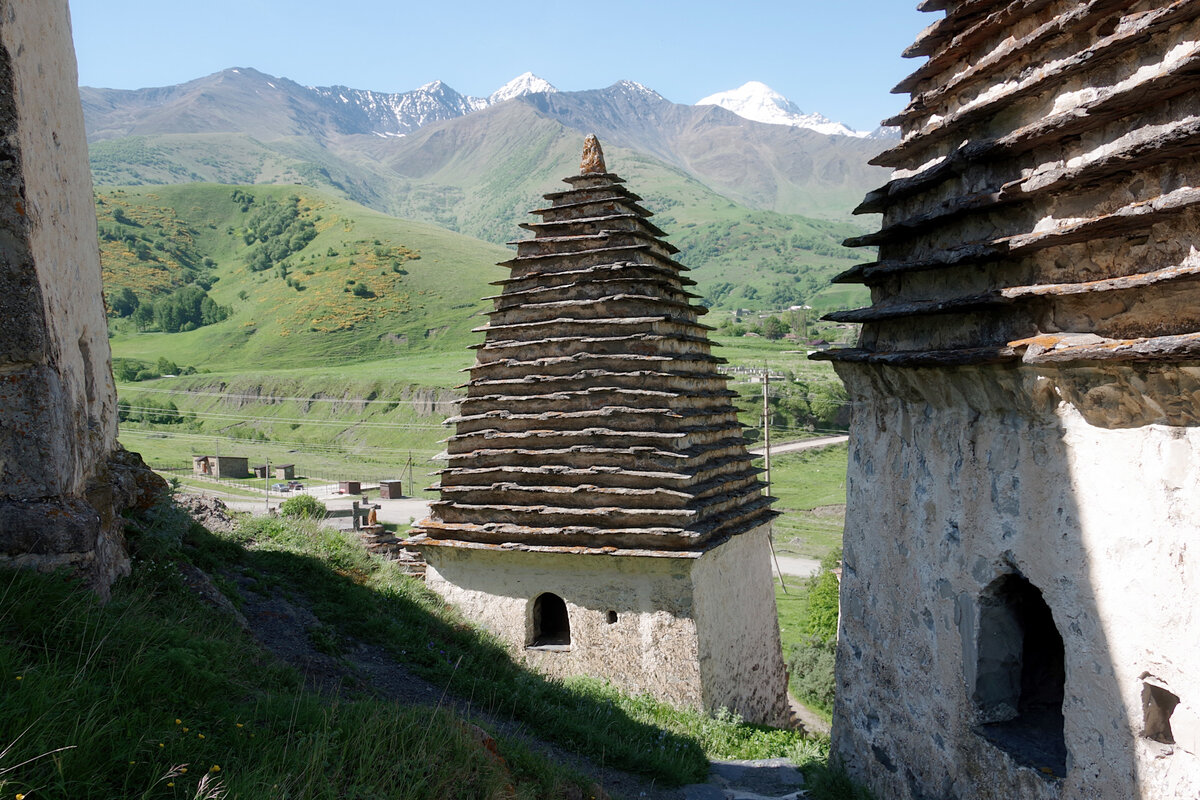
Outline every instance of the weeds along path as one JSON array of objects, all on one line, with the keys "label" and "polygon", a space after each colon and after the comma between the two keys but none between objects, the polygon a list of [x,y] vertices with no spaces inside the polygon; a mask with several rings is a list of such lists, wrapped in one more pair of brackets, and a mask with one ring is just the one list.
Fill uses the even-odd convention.
[{"label": "weeds along path", "polygon": [[451,707],[466,720],[481,722],[552,760],[586,775],[613,798],[660,800],[683,800],[682,789],[663,789],[640,777],[601,765],[529,734],[522,725],[490,715],[472,706],[470,699],[459,697],[411,673],[380,647],[359,641],[319,619],[301,591],[286,592],[277,585],[261,581],[262,576],[231,572],[221,576],[236,583],[241,599],[240,610],[251,633],[267,650],[299,671],[310,688],[326,694],[368,694],[410,705]]}]

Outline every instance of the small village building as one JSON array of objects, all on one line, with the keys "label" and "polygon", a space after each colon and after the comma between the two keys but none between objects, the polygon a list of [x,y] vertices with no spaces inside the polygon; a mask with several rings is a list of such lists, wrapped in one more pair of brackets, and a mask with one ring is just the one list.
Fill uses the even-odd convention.
[{"label": "small village building", "polygon": [[281,464],[274,467],[274,478],[281,480],[291,480],[295,478],[295,464]]},{"label": "small village building", "polygon": [[201,456],[193,456],[193,472],[197,475],[205,475],[216,478],[245,478],[250,476],[247,457],[203,455]]},{"label": "small village building", "polygon": [[403,489],[404,482],[401,480],[382,480],[380,483],[380,499],[400,499],[405,496]]},{"label": "small village building", "polygon": [[448,448],[449,466],[441,471],[440,497],[409,540],[427,560],[427,584],[501,637],[530,664],[551,676],[592,675],[675,703],[710,709],[727,707],[751,721],[778,725],[787,721],[786,676],[780,648],[767,537],[772,513],[747,451],[719,358],[714,357],[685,268],[622,179],[607,171],[597,140],[588,136],[580,174],[565,179],[570,189],[546,195],[549,205],[533,212],[541,221],[521,225],[535,235],[521,242],[500,287],[476,359]]},{"label": "small village building", "polygon": [[361,481],[341,481],[339,484],[339,493],[343,494],[352,495],[361,494]]},{"label": "small village building", "polygon": [[266,479],[268,476],[269,469],[267,464],[260,464],[252,467],[251,469],[255,478]]}]

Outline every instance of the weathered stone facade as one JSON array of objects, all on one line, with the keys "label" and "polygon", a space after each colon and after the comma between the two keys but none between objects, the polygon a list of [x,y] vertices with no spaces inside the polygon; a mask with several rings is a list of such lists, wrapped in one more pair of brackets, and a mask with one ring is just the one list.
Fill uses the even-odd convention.
[{"label": "weathered stone facade", "polygon": [[5,331],[0,338],[0,563],[19,563],[46,569],[66,566],[84,572],[102,595],[115,577],[128,571],[120,511],[131,504],[149,502],[161,484],[145,473],[137,457],[120,450],[116,442],[115,396],[103,300],[95,212],[66,0],[1,0],[0,19],[0,317]]},{"label": "weathered stone facade", "polygon": [[536,211],[543,221],[522,225],[536,236],[519,242],[484,335],[449,446],[450,466],[441,473],[441,499],[413,533],[428,563],[427,582],[504,637],[529,662],[554,675],[590,674],[694,706],[731,708],[751,720],[781,725],[787,720],[786,688],[768,559],[766,528],[773,514],[752,466],[725,382],[711,349],[682,265],[621,178],[607,172],[598,142],[588,137],[580,175],[565,179],[571,189],[547,195],[553,205]]},{"label": "weathered stone facade", "polygon": [[831,353],[854,404],[834,725],[834,751],[855,776],[886,798],[1113,800],[1200,797],[1200,638],[1194,612],[1200,574],[1193,552],[1200,523],[1200,287],[1200,190],[1200,2],[925,0],[923,10],[947,12],[906,53],[929,60],[898,87],[913,99],[891,123],[902,126],[903,141],[875,161],[896,170],[890,183],[869,195],[860,210],[884,213],[882,230],[856,241],[880,246],[879,258],[841,276],[872,288],[872,306],[832,316],[865,324],[858,347]]}]

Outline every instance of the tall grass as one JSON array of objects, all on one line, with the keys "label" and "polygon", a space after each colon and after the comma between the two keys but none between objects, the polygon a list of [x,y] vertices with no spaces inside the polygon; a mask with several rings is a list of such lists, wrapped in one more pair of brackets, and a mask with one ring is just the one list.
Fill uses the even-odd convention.
[{"label": "tall grass", "polygon": [[[237,583],[227,577],[241,571],[258,591],[281,592],[310,606],[322,625],[323,644],[336,655],[357,641],[379,645],[405,666],[495,719],[511,719],[536,736],[588,757],[671,785],[706,780],[709,758],[793,757],[816,782],[835,777],[825,764],[829,745],[792,732],[747,725],[733,715],[677,709],[646,696],[631,696],[594,679],[551,680],[520,666],[497,640],[474,627],[423,586],[367,552],[353,536],[303,520],[255,519],[225,537],[211,534],[167,507],[148,517],[134,537],[134,575],[118,584],[107,607],[63,576],[0,571],[0,796],[110,798],[262,797],[267,798],[466,798],[579,796],[583,780],[498,734],[500,759],[480,745],[480,732],[452,711],[405,707],[386,701],[326,697],[306,691],[296,673],[261,650],[231,621],[204,604],[183,585],[177,562],[184,560],[207,570],[237,603]],[[812,795],[827,800],[855,797],[839,791]]]},{"label": "tall grass", "polygon": [[119,586],[110,605],[100,608],[91,595],[63,577],[0,571],[0,796],[77,798],[193,798],[197,797],[314,798],[393,797],[399,798],[514,797],[549,797],[559,796],[570,781],[564,774],[544,767],[517,775],[479,745],[473,732],[450,713],[375,701],[331,701],[303,690],[295,673],[266,656],[239,631],[190,596],[168,563],[144,562]]}]

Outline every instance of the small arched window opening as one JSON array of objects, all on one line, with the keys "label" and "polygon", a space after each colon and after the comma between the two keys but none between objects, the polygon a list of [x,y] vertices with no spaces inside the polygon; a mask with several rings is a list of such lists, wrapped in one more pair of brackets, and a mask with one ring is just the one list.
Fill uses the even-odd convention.
[{"label": "small arched window opening", "polygon": [[569,617],[566,605],[562,598],[552,593],[543,593],[535,599],[533,606],[532,621],[532,633],[529,647],[539,647],[569,646],[571,641]]},{"label": "small arched window opening", "polygon": [[1178,696],[1164,688],[1144,681],[1142,693],[1144,720],[1143,736],[1170,746],[1176,743],[1171,724],[1171,716],[1181,700]]},{"label": "small arched window opening", "polygon": [[1064,777],[1066,768],[1066,752],[1062,709],[1065,685],[1065,662],[1063,641],[1041,592],[1020,574],[1013,573],[1000,578],[987,588],[980,600],[980,620],[975,684],[973,696],[982,726],[983,735],[1023,765],[1031,766],[1047,777]]}]

